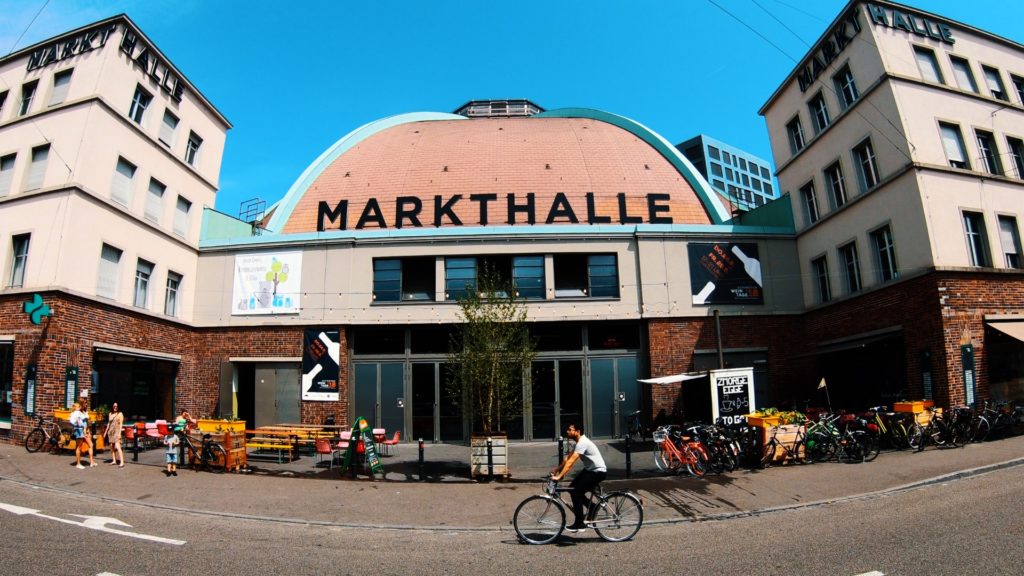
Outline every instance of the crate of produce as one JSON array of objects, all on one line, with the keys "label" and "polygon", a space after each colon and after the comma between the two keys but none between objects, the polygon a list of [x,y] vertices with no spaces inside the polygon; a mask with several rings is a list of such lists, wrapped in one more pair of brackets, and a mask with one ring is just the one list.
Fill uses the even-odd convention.
[{"label": "crate of produce", "polygon": [[781,421],[781,417],[776,415],[769,416],[756,413],[746,415],[747,424],[750,426],[756,426],[764,428],[768,428],[779,425]]},{"label": "crate of produce", "polygon": [[893,406],[893,412],[914,413],[920,413],[925,411],[925,410],[934,406],[934,402],[930,400],[920,400],[914,401],[895,402]]}]

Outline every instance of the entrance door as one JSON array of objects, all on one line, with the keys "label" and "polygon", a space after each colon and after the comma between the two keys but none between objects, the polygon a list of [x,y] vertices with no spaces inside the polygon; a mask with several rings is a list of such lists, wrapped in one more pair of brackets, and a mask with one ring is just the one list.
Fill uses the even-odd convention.
[{"label": "entrance door", "polygon": [[254,415],[256,427],[272,425],[279,423],[300,423],[300,367],[286,364],[260,364],[255,367],[254,393],[255,398]]},{"label": "entrance door", "polygon": [[532,400],[530,404],[531,418],[531,439],[535,440],[556,438],[564,432],[565,425],[572,422],[583,426],[583,379],[582,360],[548,360],[534,362],[532,374]]},{"label": "entrance door", "polygon": [[421,362],[411,364],[412,383],[412,428],[410,439],[423,439],[428,441],[459,442],[464,440],[464,426],[460,400],[449,390],[445,383],[446,371],[446,363],[438,362]]},{"label": "entrance door", "polygon": [[636,357],[624,357],[622,358],[595,358],[590,360],[591,398],[591,419],[590,430],[594,437],[616,437],[621,435],[624,425],[624,416],[640,408],[640,390],[636,372]]},{"label": "entrance door", "polygon": [[388,363],[355,363],[354,412],[351,418],[364,417],[372,428],[383,428],[389,433],[399,430],[406,434],[404,427],[404,407],[398,404],[401,398],[404,406],[405,393],[404,376],[404,364],[400,362]]}]

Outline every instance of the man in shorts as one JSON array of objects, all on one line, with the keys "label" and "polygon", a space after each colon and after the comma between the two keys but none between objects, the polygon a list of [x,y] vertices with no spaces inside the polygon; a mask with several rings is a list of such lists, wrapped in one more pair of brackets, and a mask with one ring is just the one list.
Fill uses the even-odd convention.
[{"label": "man in shorts", "polygon": [[585,517],[584,506],[588,501],[586,493],[592,491],[607,475],[607,468],[603,458],[595,444],[583,434],[582,426],[569,424],[565,435],[576,442],[574,451],[563,463],[552,470],[552,479],[559,482],[572,468],[578,459],[582,459],[585,467],[572,481],[570,485],[573,489],[571,495],[575,519],[572,525],[567,527],[569,531],[578,532],[586,529],[584,522]]}]

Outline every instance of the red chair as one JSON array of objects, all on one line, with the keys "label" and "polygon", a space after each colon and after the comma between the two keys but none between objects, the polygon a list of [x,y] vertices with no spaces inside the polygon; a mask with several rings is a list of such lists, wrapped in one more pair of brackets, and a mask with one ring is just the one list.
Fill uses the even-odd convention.
[{"label": "red chair", "polygon": [[330,439],[326,438],[317,438],[314,445],[317,458],[313,466],[316,467],[326,454],[329,458],[329,470],[332,469],[337,450],[331,443]]},{"label": "red chair", "polygon": [[398,455],[399,453],[398,449],[400,441],[400,430],[396,432],[391,440],[385,439],[382,443],[386,451],[390,455],[391,453],[391,447],[394,447],[395,455]]}]

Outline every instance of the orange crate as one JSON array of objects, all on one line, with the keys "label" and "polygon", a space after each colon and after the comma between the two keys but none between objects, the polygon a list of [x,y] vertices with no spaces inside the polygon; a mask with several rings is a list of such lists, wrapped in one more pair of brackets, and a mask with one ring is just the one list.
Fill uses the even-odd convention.
[{"label": "orange crate", "polygon": [[778,426],[781,421],[781,417],[777,416],[757,416],[748,414],[746,417],[748,426],[758,426],[764,428]]},{"label": "orange crate", "polygon": [[918,413],[923,412],[926,408],[930,408],[934,406],[934,402],[931,400],[918,400],[920,401],[898,402],[894,403],[893,408],[893,412],[914,413]]}]

